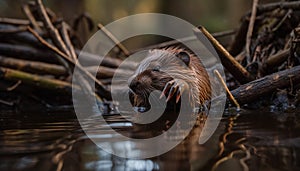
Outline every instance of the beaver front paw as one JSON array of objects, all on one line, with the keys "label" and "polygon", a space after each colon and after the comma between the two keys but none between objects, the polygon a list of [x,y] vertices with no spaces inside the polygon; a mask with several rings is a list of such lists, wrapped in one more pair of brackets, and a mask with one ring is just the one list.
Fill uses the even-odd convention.
[{"label": "beaver front paw", "polygon": [[167,96],[166,101],[166,102],[170,101],[170,100],[176,93],[176,103],[178,103],[181,96],[182,96],[183,92],[189,89],[189,88],[188,84],[184,81],[179,79],[174,79],[168,82],[167,82],[163,90],[162,91],[160,98],[164,97],[162,96]]}]

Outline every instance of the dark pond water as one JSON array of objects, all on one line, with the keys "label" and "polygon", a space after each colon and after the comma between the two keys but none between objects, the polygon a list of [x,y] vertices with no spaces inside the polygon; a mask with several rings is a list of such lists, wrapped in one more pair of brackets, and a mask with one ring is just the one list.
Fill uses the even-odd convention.
[{"label": "dark pond water", "polygon": [[[40,170],[44,171],[61,170],[67,171],[80,170],[264,170],[269,171],[276,170],[300,170],[300,128],[299,113],[295,111],[291,113],[271,113],[267,110],[250,111],[244,110],[237,114],[234,112],[226,112],[221,121],[217,130],[209,140],[209,141],[202,145],[198,145],[198,139],[202,126],[201,121],[199,121],[186,139],[169,152],[159,156],[147,159],[129,159],[117,157],[104,151],[93,143],[83,132],[75,116],[72,112],[48,112],[15,114],[17,112],[2,111],[0,115],[0,171],[29,170]],[[129,134],[142,135],[151,134],[151,130],[136,130],[132,124],[118,115],[105,116],[109,125],[120,133],[128,135]],[[102,131],[104,134],[92,134],[93,138],[98,138],[104,141],[116,136],[117,133],[107,133],[107,124],[96,118],[87,118],[81,124],[92,133]],[[120,146],[124,145],[125,142],[120,142]]]}]

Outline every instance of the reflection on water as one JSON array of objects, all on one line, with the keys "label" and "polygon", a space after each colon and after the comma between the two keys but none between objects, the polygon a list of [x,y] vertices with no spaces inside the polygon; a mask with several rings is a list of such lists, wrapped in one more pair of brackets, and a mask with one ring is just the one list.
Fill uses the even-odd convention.
[{"label": "reflection on water", "polygon": [[262,111],[243,111],[239,117],[229,117],[225,131],[220,138],[220,145],[219,143],[220,150],[217,161],[212,168],[219,171],[219,168],[233,170],[299,170],[300,168],[299,154],[300,140],[299,114],[295,113],[276,113],[278,114]]},{"label": "reflection on water", "polygon": [[[1,128],[0,137],[0,170],[119,170],[236,170],[300,170],[299,156],[300,152],[300,135],[299,114],[295,113],[285,113],[277,114],[260,111],[243,111],[238,115],[224,117],[215,133],[205,145],[198,145],[198,140],[203,124],[199,121],[186,139],[172,150],[162,155],[147,159],[127,159],[114,156],[100,149],[84,134],[73,113],[45,113],[31,114],[23,114],[21,115],[6,111],[1,113],[0,124]],[[137,129],[134,125],[124,118],[118,115],[107,116],[107,121],[110,127],[127,136],[141,136],[151,134],[151,129]],[[91,118],[83,121],[82,126],[88,129],[92,137],[104,141],[110,139],[117,138],[118,134],[114,132],[108,131],[108,125],[102,121],[96,118]],[[119,142],[120,147],[127,147],[131,142]],[[144,150],[154,150],[146,147],[140,147]]]}]

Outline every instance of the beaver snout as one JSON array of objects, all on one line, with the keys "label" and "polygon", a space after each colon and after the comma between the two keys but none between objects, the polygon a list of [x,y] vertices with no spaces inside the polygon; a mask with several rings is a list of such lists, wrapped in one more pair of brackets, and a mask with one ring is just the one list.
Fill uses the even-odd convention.
[{"label": "beaver snout", "polygon": [[134,92],[135,94],[137,89],[137,88],[141,86],[141,84],[138,80],[134,79],[129,83],[129,86],[130,90]]},{"label": "beaver snout", "polygon": [[137,77],[133,78],[129,84],[129,87],[134,93],[139,94],[139,92],[143,90],[147,90],[151,85],[152,79],[150,77],[144,76],[140,76],[142,77]]}]

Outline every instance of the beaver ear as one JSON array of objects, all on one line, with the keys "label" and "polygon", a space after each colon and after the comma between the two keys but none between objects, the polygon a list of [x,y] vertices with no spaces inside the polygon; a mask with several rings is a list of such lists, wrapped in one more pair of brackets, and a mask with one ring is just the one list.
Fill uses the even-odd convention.
[{"label": "beaver ear", "polygon": [[181,51],[183,52],[179,52],[176,56],[180,59],[188,66],[189,66],[190,60],[190,56],[187,52]]}]

